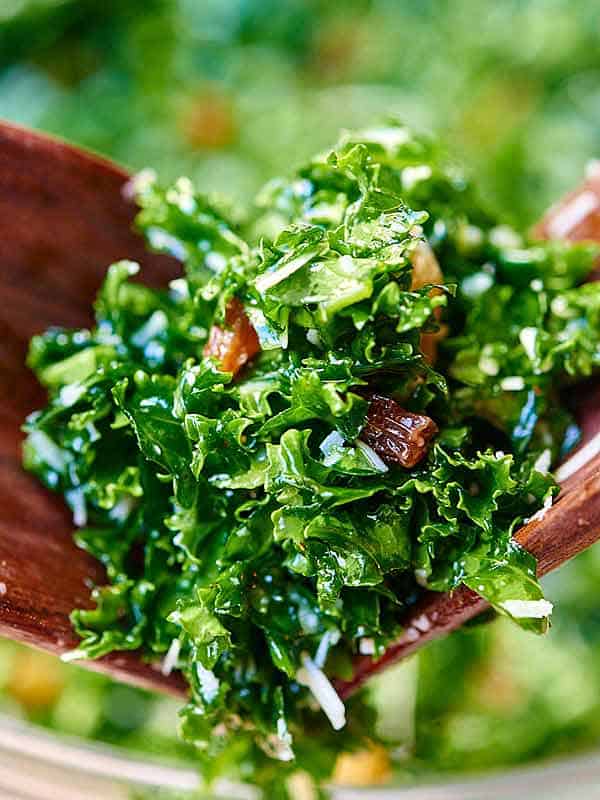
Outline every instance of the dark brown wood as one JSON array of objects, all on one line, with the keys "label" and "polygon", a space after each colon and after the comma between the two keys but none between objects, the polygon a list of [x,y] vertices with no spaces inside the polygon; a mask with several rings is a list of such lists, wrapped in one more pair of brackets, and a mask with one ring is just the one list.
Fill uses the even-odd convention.
[{"label": "dark brown wood", "polygon": [[[531,521],[517,532],[515,538],[538,559],[538,575],[546,574],[584,550],[600,538],[600,455],[564,481],[558,500],[540,519]],[[444,594],[430,593],[403,619],[404,633],[378,660],[366,655],[355,658],[353,677],[349,680],[336,682],[336,689],[344,699],[372,676],[414,653],[429,642],[455,630],[487,609],[489,605],[473,591],[461,585],[455,592]],[[541,238],[563,238],[575,241],[588,240],[600,241],[600,166],[591,171],[584,183],[550,210],[534,230],[534,234]],[[591,380],[576,411],[583,434],[582,446],[600,431],[600,382]]]},{"label": "dark brown wood", "polygon": [[[101,565],[75,546],[72,540],[73,523],[61,499],[42,489],[36,479],[21,470],[21,425],[26,414],[44,403],[44,395],[24,361],[29,338],[52,325],[84,325],[90,322],[91,304],[109,263],[125,257],[141,261],[144,281],[162,284],[179,272],[174,261],[146,252],[142,239],[131,231],[135,208],[120,192],[129,175],[109,162],[53,139],[6,124],[0,124],[0,575],[0,634],[59,654],[77,645],[68,618],[73,607],[90,607],[90,586],[105,581]],[[184,691],[180,676],[164,677],[134,653],[114,654],[89,665],[136,684],[176,692]]]},{"label": "dark brown wood", "polygon": [[549,209],[542,219],[534,228],[532,232],[535,237],[543,239],[566,239],[572,241],[599,241],[600,225],[600,161],[590,163],[586,171],[586,177],[582,184]]}]

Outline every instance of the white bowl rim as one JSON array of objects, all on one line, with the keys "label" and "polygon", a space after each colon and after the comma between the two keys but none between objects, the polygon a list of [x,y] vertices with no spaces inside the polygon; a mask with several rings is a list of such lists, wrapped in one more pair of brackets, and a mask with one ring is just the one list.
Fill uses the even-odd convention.
[{"label": "white bowl rim", "polygon": [[[199,775],[194,769],[172,761],[151,759],[115,746],[87,741],[48,730],[0,713],[0,751],[34,759],[38,762],[63,770],[68,781],[77,773],[126,784],[138,788],[151,787],[190,792],[202,787]],[[562,789],[596,787],[600,784],[600,752],[594,751],[584,755],[556,758],[521,767],[458,779],[454,776],[422,783],[390,786],[383,788],[359,788],[335,787],[332,791],[334,800],[482,800],[502,800],[535,796],[546,797]],[[218,781],[212,791],[213,796],[230,800],[254,800],[256,793],[250,786],[228,781]]]}]

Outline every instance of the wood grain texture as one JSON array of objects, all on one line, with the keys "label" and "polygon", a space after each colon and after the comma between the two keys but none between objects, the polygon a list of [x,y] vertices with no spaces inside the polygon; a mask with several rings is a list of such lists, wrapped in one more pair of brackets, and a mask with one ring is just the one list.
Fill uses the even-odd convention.
[{"label": "wood grain texture", "polygon": [[[600,538],[600,455],[565,481],[558,499],[542,518],[529,523],[516,532],[515,539],[538,558],[538,575],[546,574],[584,550]],[[404,633],[378,660],[366,655],[355,658],[353,677],[349,680],[336,682],[336,689],[342,698],[347,697],[372,676],[414,653],[429,642],[454,631],[490,607],[483,599],[464,585],[451,593],[428,593],[403,620]],[[588,240],[600,241],[600,167],[591,173],[583,184],[550,210],[532,232],[540,238],[563,238],[575,241]],[[582,446],[600,431],[600,383],[594,379],[581,389],[576,414],[582,429]],[[591,277],[598,278],[597,270]]]},{"label": "wood grain texture", "polygon": [[[77,645],[68,617],[74,607],[90,607],[90,587],[105,580],[102,566],[72,542],[73,523],[62,499],[44,490],[35,478],[25,473],[21,466],[21,425],[26,414],[45,403],[45,395],[24,363],[29,338],[52,325],[80,326],[91,322],[91,305],[109,263],[124,257],[142,262],[144,281],[161,285],[178,273],[178,265],[170,259],[147,253],[142,239],[131,231],[135,207],[122,196],[122,188],[129,175],[110,163],[50,138],[0,123],[0,634],[58,653]],[[181,692],[184,684],[177,675],[167,679],[133,653],[113,654],[89,666],[143,686]]]}]

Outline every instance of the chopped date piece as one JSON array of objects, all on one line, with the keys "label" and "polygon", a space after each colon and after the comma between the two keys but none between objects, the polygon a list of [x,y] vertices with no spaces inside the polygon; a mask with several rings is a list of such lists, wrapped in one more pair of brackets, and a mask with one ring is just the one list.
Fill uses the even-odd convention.
[{"label": "chopped date piece", "polygon": [[438,427],[430,417],[405,410],[393,399],[379,395],[373,395],[368,409],[366,424],[360,438],[375,451],[385,463],[411,468],[415,466],[426,454],[431,440],[438,431]]},{"label": "chopped date piece", "polygon": [[412,278],[411,289],[417,289],[430,284],[439,284],[443,282],[443,275],[438,261],[435,254],[430,246],[427,242],[420,242],[413,252],[411,260],[413,269]]},{"label": "chopped date piece", "polygon": [[226,310],[225,323],[227,327],[223,328],[214,324],[210,332],[209,339],[204,349],[204,355],[213,357],[218,360],[223,370],[235,374],[261,350],[257,334],[246,314],[241,303],[237,298],[233,298],[229,303]]},{"label": "chopped date piece", "polygon": [[[417,289],[429,284],[439,284],[443,282],[443,275],[438,261],[428,242],[421,242],[416,248],[412,256],[413,271],[411,289]],[[420,347],[427,361],[431,364],[435,363],[437,356],[437,345],[448,333],[447,325],[441,325],[438,331],[430,333],[421,334],[420,341]],[[437,308],[434,313],[438,321],[440,317],[441,309]],[[440,289],[432,289],[431,296],[442,293]]]},{"label": "chopped date piece", "polygon": [[[426,360],[430,365],[434,364],[437,358],[437,354],[438,342],[444,339],[447,335],[449,330],[447,325],[442,324],[437,331],[430,333],[423,333],[420,337],[420,348]],[[439,307],[435,311],[435,316],[439,318]]]}]

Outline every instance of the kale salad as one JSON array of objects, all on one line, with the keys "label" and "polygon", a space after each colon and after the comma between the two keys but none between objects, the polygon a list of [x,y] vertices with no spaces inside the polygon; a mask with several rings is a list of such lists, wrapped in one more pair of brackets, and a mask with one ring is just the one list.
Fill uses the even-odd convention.
[{"label": "kale salad", "polygon": [[558,489],[550,471],[578,442],[579,432],[561,390],[600,366],[600,284],[584,284],[597,253],[594,245],[531,242],[486,211],[469,182],[433,142],[397,124],[351,133],[290,176],[269,182],[243,214],[216,197],[198,193],[186,178],[165,187],[148,171],[131,181],[140,209],[136,224],[152,249],[181,260],[183,274],[159,291],[137,282],[138,265],[125,260],[111,266],[95,303],[96,326],[88,330],[51,329],[32,340],[28,362],[50,394],[48,406],[27,418],[24,463],[48,487],[63,494],[73,513],[76,542],[106,565],[108,584],[94,588],[95,608],[71,614],[82,644],[69,658],[96,658],[114,650],[139,649],[166,672],[179,668],[189,683],[191,698],[181,713],[181,736],[194,746],[207,780],[225,774],[256,783],[275,797],[287,797],[289,779],[308,772],[317,787],[329,779],[337,754],[374,744],[380,736],[367,688],[343,703],[334,689],[335,680],[349,678],[356,654],[380,655],[401,632],[401,617],[427,590],[447,591],[466,583],[522,627],[543,633],[551,610],[535,577],[535,559],[511,540],[522,523],[549,506]]}]

